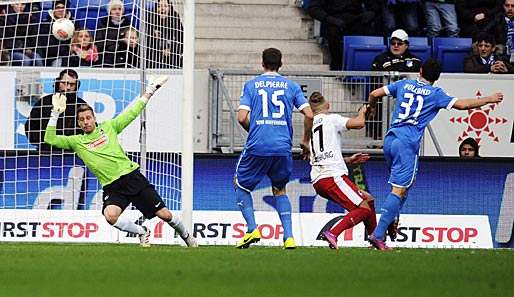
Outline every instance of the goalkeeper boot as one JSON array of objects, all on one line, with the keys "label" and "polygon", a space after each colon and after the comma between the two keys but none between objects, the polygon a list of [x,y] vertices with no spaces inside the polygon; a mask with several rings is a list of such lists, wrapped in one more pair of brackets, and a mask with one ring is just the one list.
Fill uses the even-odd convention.
[{"label": "goalkeeper boot", "polygon": [[237,243],[236,248],[243,249],[248,248],[252,243],[256,243],[260,241],[261,237],[260,231],[257,229],[256,229],[249,233],[245,233],[245,234],[242,240]]},{"label": "goalkeeper boot", "polygon": [[329,247],[332,249],[338,249],[337,241],[337,237],[328,230],[323,232],[321,238],[329,243]]},{"label": "goalkeeper boot", "polygon": [[140,244],[143,247],[150,247],[150,238],[151,232],[147,227],[143,226],[145,233],[143,234],[139,234]]},{"label": "goalkeeper boot", "polygon": [[284,246],[283,249],[296,249],[296,245],[293,237],[291,237],[287,238],[284,242]]},{"label": "goalkeeper boot", "polygon": [[388,227],[387,230],[387,234],[393,241],[396,239],[398,231],[399,222],[399,218],[397,216],[391,223]]},{"label": "goalkeeper boot", "polygon": [[188,247],[198,247],[198,245],[196,239],[190,234],[188,234],[187,237],[181,237],[184,241]]},{"label": "goalkeeper boot", "polygon": [[379,250],[386,251],[392,250],[392,248],[387,246],[385,243],[385,241],[377,238],[372,234],[373,235],[368,236],[368,240],[372,245],[374,247]]}]

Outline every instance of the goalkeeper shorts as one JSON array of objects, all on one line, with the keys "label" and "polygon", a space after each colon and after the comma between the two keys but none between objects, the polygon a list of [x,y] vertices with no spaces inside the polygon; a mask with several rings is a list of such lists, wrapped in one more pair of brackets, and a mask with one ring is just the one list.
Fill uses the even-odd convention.
[{"label": "goalkeeper shorts", "polygon": [[155,213],[166,206],[162,199],[156,191],[154,187],[140,171],[136,169],[130,173],[120,177],[119,179],[108,185],[103,188],[103,206],[102,213],[107,205],[115,205],[119,207],[123,210],[131,203],[148,219],[155,217]]}]

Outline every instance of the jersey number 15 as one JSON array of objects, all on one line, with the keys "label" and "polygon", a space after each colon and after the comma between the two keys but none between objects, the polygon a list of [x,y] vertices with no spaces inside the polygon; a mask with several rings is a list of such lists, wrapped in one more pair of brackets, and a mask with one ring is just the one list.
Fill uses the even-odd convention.
[{"label": "jersey number 15", "polygon": [[[283,102],[279,99],[279,96],[283,96],[285,93],[283,89],[281,90],[276,90],[272,93],[271,97],[271,101],[274,106],[278,107],[278,112],[273,112],[272,114],[272,118],[280,118],[284,115],[284,111],[285,107]],[[268,98],[268,93],[267,91],[263,89],[259,89],[258,93],[261,97],[262,105],[262,114],[263,118],[265,118],[269,117]]]}]

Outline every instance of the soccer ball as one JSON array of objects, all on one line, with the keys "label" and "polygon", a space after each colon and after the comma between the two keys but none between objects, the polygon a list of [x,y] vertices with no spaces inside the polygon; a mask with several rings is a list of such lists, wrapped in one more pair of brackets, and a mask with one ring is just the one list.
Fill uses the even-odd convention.
[{"label": "soccer ball", "polygon": [[52,27],[52,33],[55,38],[61,41],[65,41],[70,39],[73,35],[75,30],[73,22],[69,19],[63,18],[64,19],[59,19],[54,21]]}]

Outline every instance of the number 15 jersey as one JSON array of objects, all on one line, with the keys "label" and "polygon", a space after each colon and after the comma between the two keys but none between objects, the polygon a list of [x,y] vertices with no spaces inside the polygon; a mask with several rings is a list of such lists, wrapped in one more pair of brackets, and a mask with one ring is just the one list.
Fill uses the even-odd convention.
[{"label": "number 15 jersey", "polygon": [[301,110],[309,105],[299,85],[296,83],[283,77],[275,72],[267,72],[245,83],[240,99],[240,104],[239,109],[250,111],[250,122],[249,133],[245,147],[245,150],[248,154],[260,156],[285,156],[291,154],[293,132],[292,117],[294,107]]},{"label": "number 15 jersey", "polygon": [[349,173],[341,152],[341,132],[347,131],[346,125],[349,119],[336,114],[318,114],[314,116],[313,123],[311,143],[311,182],[316,183],[319,179],[329,177],[340,177]]}]

